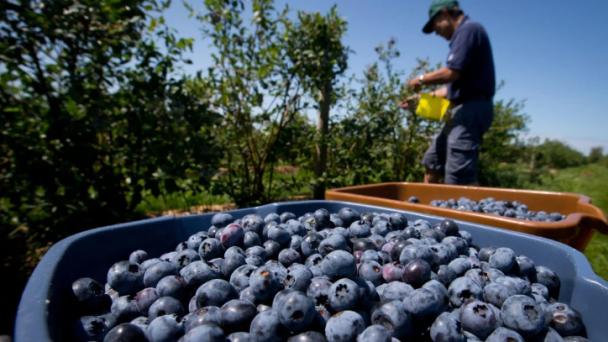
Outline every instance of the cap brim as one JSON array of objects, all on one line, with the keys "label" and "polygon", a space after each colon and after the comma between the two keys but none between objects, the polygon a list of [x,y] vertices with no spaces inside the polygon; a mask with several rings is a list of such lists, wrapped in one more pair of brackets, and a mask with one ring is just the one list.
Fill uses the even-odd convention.
[{"label": "cap brim", "polygon": [[423,33],[428,34],[432,33],[434,31],[433,22],[433,18],[431,18],[426,24],[423,28]]}]

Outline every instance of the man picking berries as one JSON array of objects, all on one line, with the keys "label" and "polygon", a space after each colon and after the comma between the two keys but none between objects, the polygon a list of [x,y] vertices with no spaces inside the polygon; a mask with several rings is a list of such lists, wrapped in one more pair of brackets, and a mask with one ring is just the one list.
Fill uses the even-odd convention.
[{"label": "man picking berries", "polygon": [[[451,103],[451,115],[421,161],[426,168],[424,182],[429,183],[437,183],[442,175],[446,184],[477,185],[477,167],[479,156],[479,150],[483,135],[490,127],[493,120],[493,97],[495,93],[495,73],[491,45],[485,29],[478,23],[468,18],[460,8],[457,1],[449,0],[435,0],[431,5],[429,11],[429,20],[422,30],[426,34],[433,32],[449,41],[450,51],[447,58],[446,67],[427,74],[421,75],[409,81],[409,87],[418,93],[423,85],[439,85],[446,84],[447,86],[433,91],[431,95],[447,98]],[[414,95],[400,102],[403,109],[411,109],[420,95]]]}]

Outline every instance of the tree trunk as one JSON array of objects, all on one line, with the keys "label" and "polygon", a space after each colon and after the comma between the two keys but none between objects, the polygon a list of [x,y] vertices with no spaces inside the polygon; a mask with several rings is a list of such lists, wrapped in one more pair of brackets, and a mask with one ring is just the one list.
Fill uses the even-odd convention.
[{"label": "tree trunk", "polygon": [[325,181],[318,181],[318,179],[322,177],[326,169],[327,153],[327,138],[329,120],[329,116],[331,96],[332,89],[331,84],[328,83],[319,93],[319,109],[317,126],[318,140],[315,149],[315,176],[317,182],[313,190],[313,195],[314,199],[324,199],[325,189]]}]

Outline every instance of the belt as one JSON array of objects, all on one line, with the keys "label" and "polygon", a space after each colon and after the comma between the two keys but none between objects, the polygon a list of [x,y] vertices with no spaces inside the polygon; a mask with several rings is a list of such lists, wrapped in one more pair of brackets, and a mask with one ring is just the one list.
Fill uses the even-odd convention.
[{"label": "belt", "polygon": [[463,98],[458,98],[450,100],[452,108],[453,107],[454,107],[470,101],[491,101],[493,97],[486,94],[480,94],[476,95],[470,96]]}]

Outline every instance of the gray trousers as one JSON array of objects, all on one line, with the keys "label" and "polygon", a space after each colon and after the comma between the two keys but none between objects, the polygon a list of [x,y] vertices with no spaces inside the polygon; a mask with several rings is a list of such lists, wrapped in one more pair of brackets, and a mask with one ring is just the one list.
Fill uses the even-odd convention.
[{"label": "gray trousers", "polygon": [[490,127],[494,118],[492,101],[479,100],[466,102],[453,108],[449,120],[443,126],[440,132],[424,155],[422,162],[424,166],[444,175],[445,183],[462,185],[477,182],[477,168],[479,156],[479,150],[483,135]]}]

